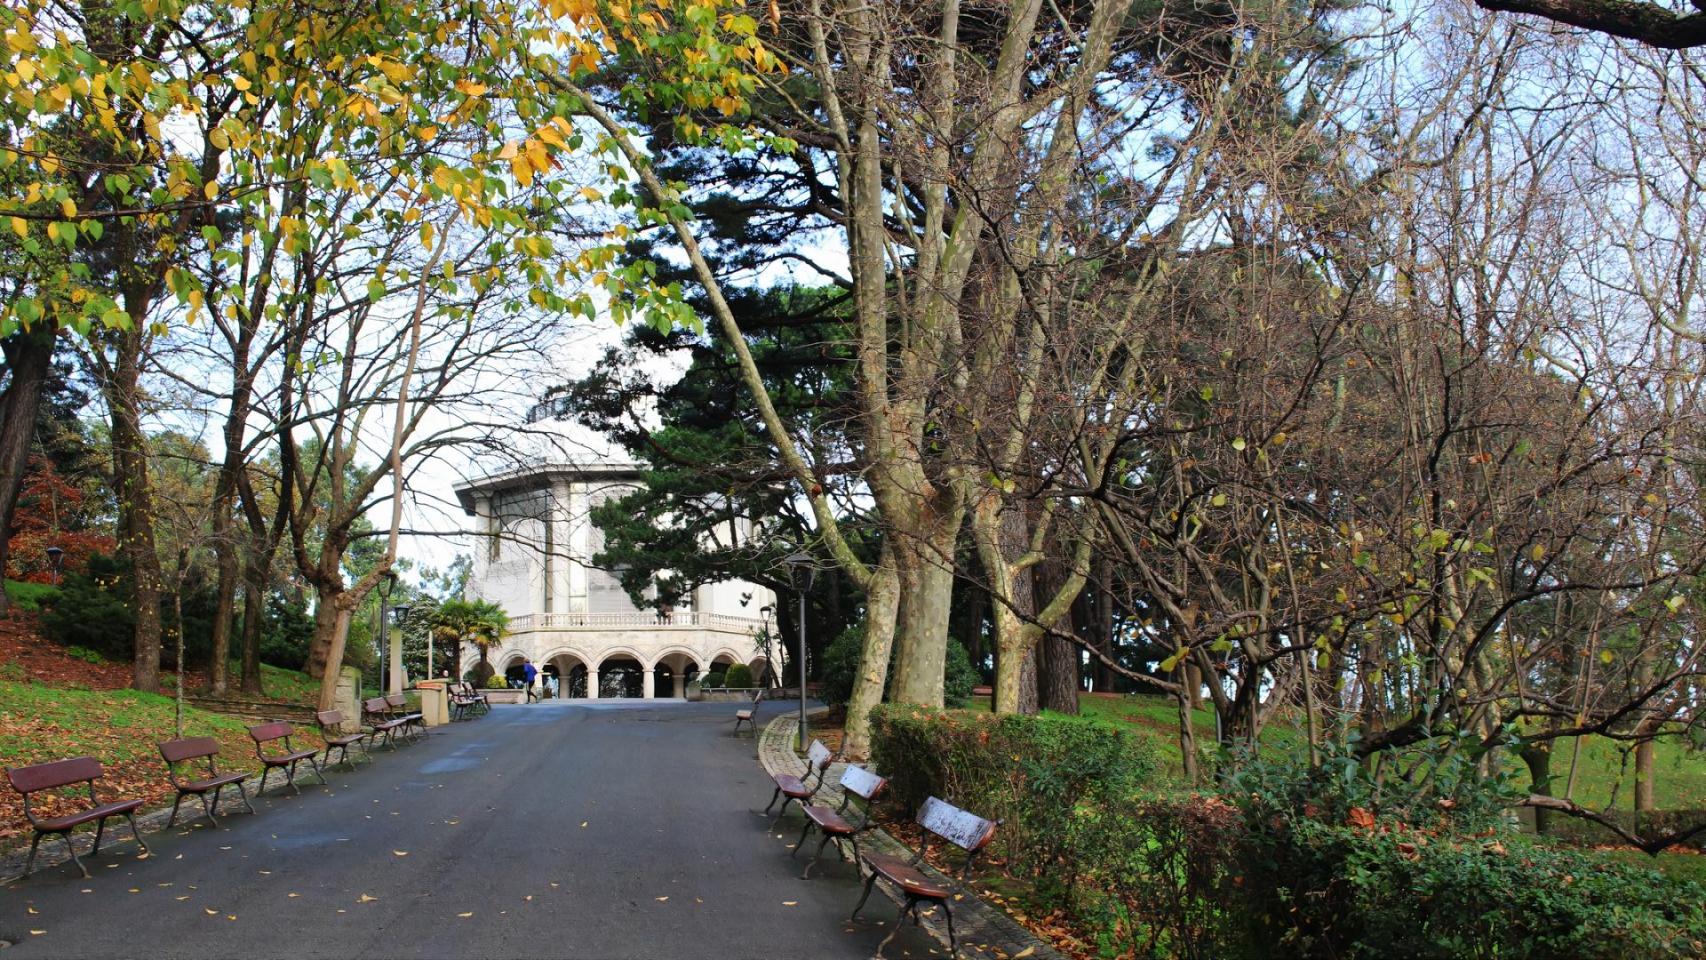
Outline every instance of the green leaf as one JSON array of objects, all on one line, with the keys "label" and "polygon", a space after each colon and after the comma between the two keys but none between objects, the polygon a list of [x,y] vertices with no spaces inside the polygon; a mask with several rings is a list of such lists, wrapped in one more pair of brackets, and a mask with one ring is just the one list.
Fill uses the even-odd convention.
[{"label": "green leaf", "polygon": [[383,298],[387,292],[387,287],[384,281],[378,278],[373,278],[368,281],[367,286],[367,293],[368,299],[372,302],[377,302]]}]

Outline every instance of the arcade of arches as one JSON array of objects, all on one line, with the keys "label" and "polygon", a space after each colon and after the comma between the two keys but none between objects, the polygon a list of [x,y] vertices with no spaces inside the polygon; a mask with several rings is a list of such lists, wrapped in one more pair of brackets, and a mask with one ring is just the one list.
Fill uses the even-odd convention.
[{"label": "arcade of arches", "polygon": [[[542,675],[541,684],[549,697],[590,699],[684,697],[687,683],[701,675],[721,673],[737,663],[747,664],[756,682],[767,685],[768,659],[762,655],[743,658],[730,649],[713,654],[708,661],[682,650],[669,651],[646,661],[632,651],[614,650],[595,658],[572,651],[559,651],[535,662]],[[494,660],[501,672],[513,680],[522,677],[524,653],[511,651]]]}]

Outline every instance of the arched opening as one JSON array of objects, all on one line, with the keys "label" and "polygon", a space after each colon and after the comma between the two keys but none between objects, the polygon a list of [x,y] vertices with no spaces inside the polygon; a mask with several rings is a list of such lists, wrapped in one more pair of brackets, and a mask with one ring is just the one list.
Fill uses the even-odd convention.
[{"label": "arched opening", "polygon": [[601,661],[598,670],[598,697],[603,698],[638,698],[642,696],[644,681],[644,670],[640,662],[626,655],[616,655]]},{"label": "arched opening", "polygon": [[714,658],[706,671],[704,683],[707,687],[718,688],[726,685],[725,677],[729,668],[738,661],[729,653],[721,653]]},{"label": "arched opening", "polygon": [[697,664],[689,653],[680,650],[667,653],[659,657],[654,666],[653,696],[664,698],[684,698],[686,694],[686,684],[699,673]]},{"label": "arched opening", "polygon": [[768,687],[777,685],[777,678],[772,675],[769,659],[761,654],[748,663],[753,679],[754,686]]},{"label": "arched opening", "polygon": [[587,694],[587,672],[584,662],[576,655],[561,653],[550,658],[541,669],[545,677],[543,695],[549,698],[584,698]]}]

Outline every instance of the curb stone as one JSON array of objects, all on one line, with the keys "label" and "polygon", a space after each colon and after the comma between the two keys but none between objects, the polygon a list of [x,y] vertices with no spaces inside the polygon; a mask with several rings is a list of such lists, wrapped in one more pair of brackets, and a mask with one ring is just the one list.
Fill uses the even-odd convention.
[{"label": "curb stone", "polygon": [[[1032,960],[1065,960],[1060,953],[1009,916],[968,890],[953,906],[961,956],[997,960]],[[770,775],[799,773],[803,765],[791,746],[797,716],[786,715],[771,719],[758,735],[757,754],[762,768]],[[879,827],[867,834],[860,846],[882,853],[910,859],[915,853]],[[838,783],[847,764],[837,761],[828,770],[816,801],[833,806],[841,803],[843,795]],[[949,941],[945,924],[931,911],[925,915],[923,927],[945,947]],[[919,868],[934,879],[958,887],[957,882],[924,863]],[[902,901],[885,883],[876,886],[898,909]]]}]

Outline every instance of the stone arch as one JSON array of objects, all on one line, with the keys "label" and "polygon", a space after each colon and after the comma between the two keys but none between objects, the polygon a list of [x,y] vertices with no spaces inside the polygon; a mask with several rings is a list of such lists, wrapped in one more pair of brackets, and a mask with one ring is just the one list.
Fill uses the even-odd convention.
[{"label": "stone arch", "polygon": [[635,698],[646,696],[651,684],[651,675],[647,666],[647,658],[631,647],[624,645],[612,645],[601,650],[597,655],[597,661],[593,673],[589,674],[589,691],[595,689],[598,697],[612,697]]},{"label": "stone arch", "polygon": [[[746,663],[752,673],[755,683],[761,686],[766,684],[767,673],[770,669],[770,658],[764,654],[758,654]],[[772,685],[778,685],[778,677],[771,676],[769,679]]]},{"label": "stone arch", "polygon": [[664,649],[655,655],[648,666],[654,669],[666,659],[677,656],[685,657],[690,664],[703,672],[704,666],[704,660],[697,652],[685,646],[673,645]]},{"label": "stone arch", "polygon": [[699,654],[686,646],[669,646],[654,656],[651,663],[646,669],[651,679],[654,696],[682,698],[686,696],[686,682],[705,672]]},{"label": "stone arch", "polygon": [[551,650],[540,662],[541,669],[548,677],[545,687],[546,696],[558,698],[584,698],[589,694],[589,657],[577,649],[567,646],[561,646]]}]

